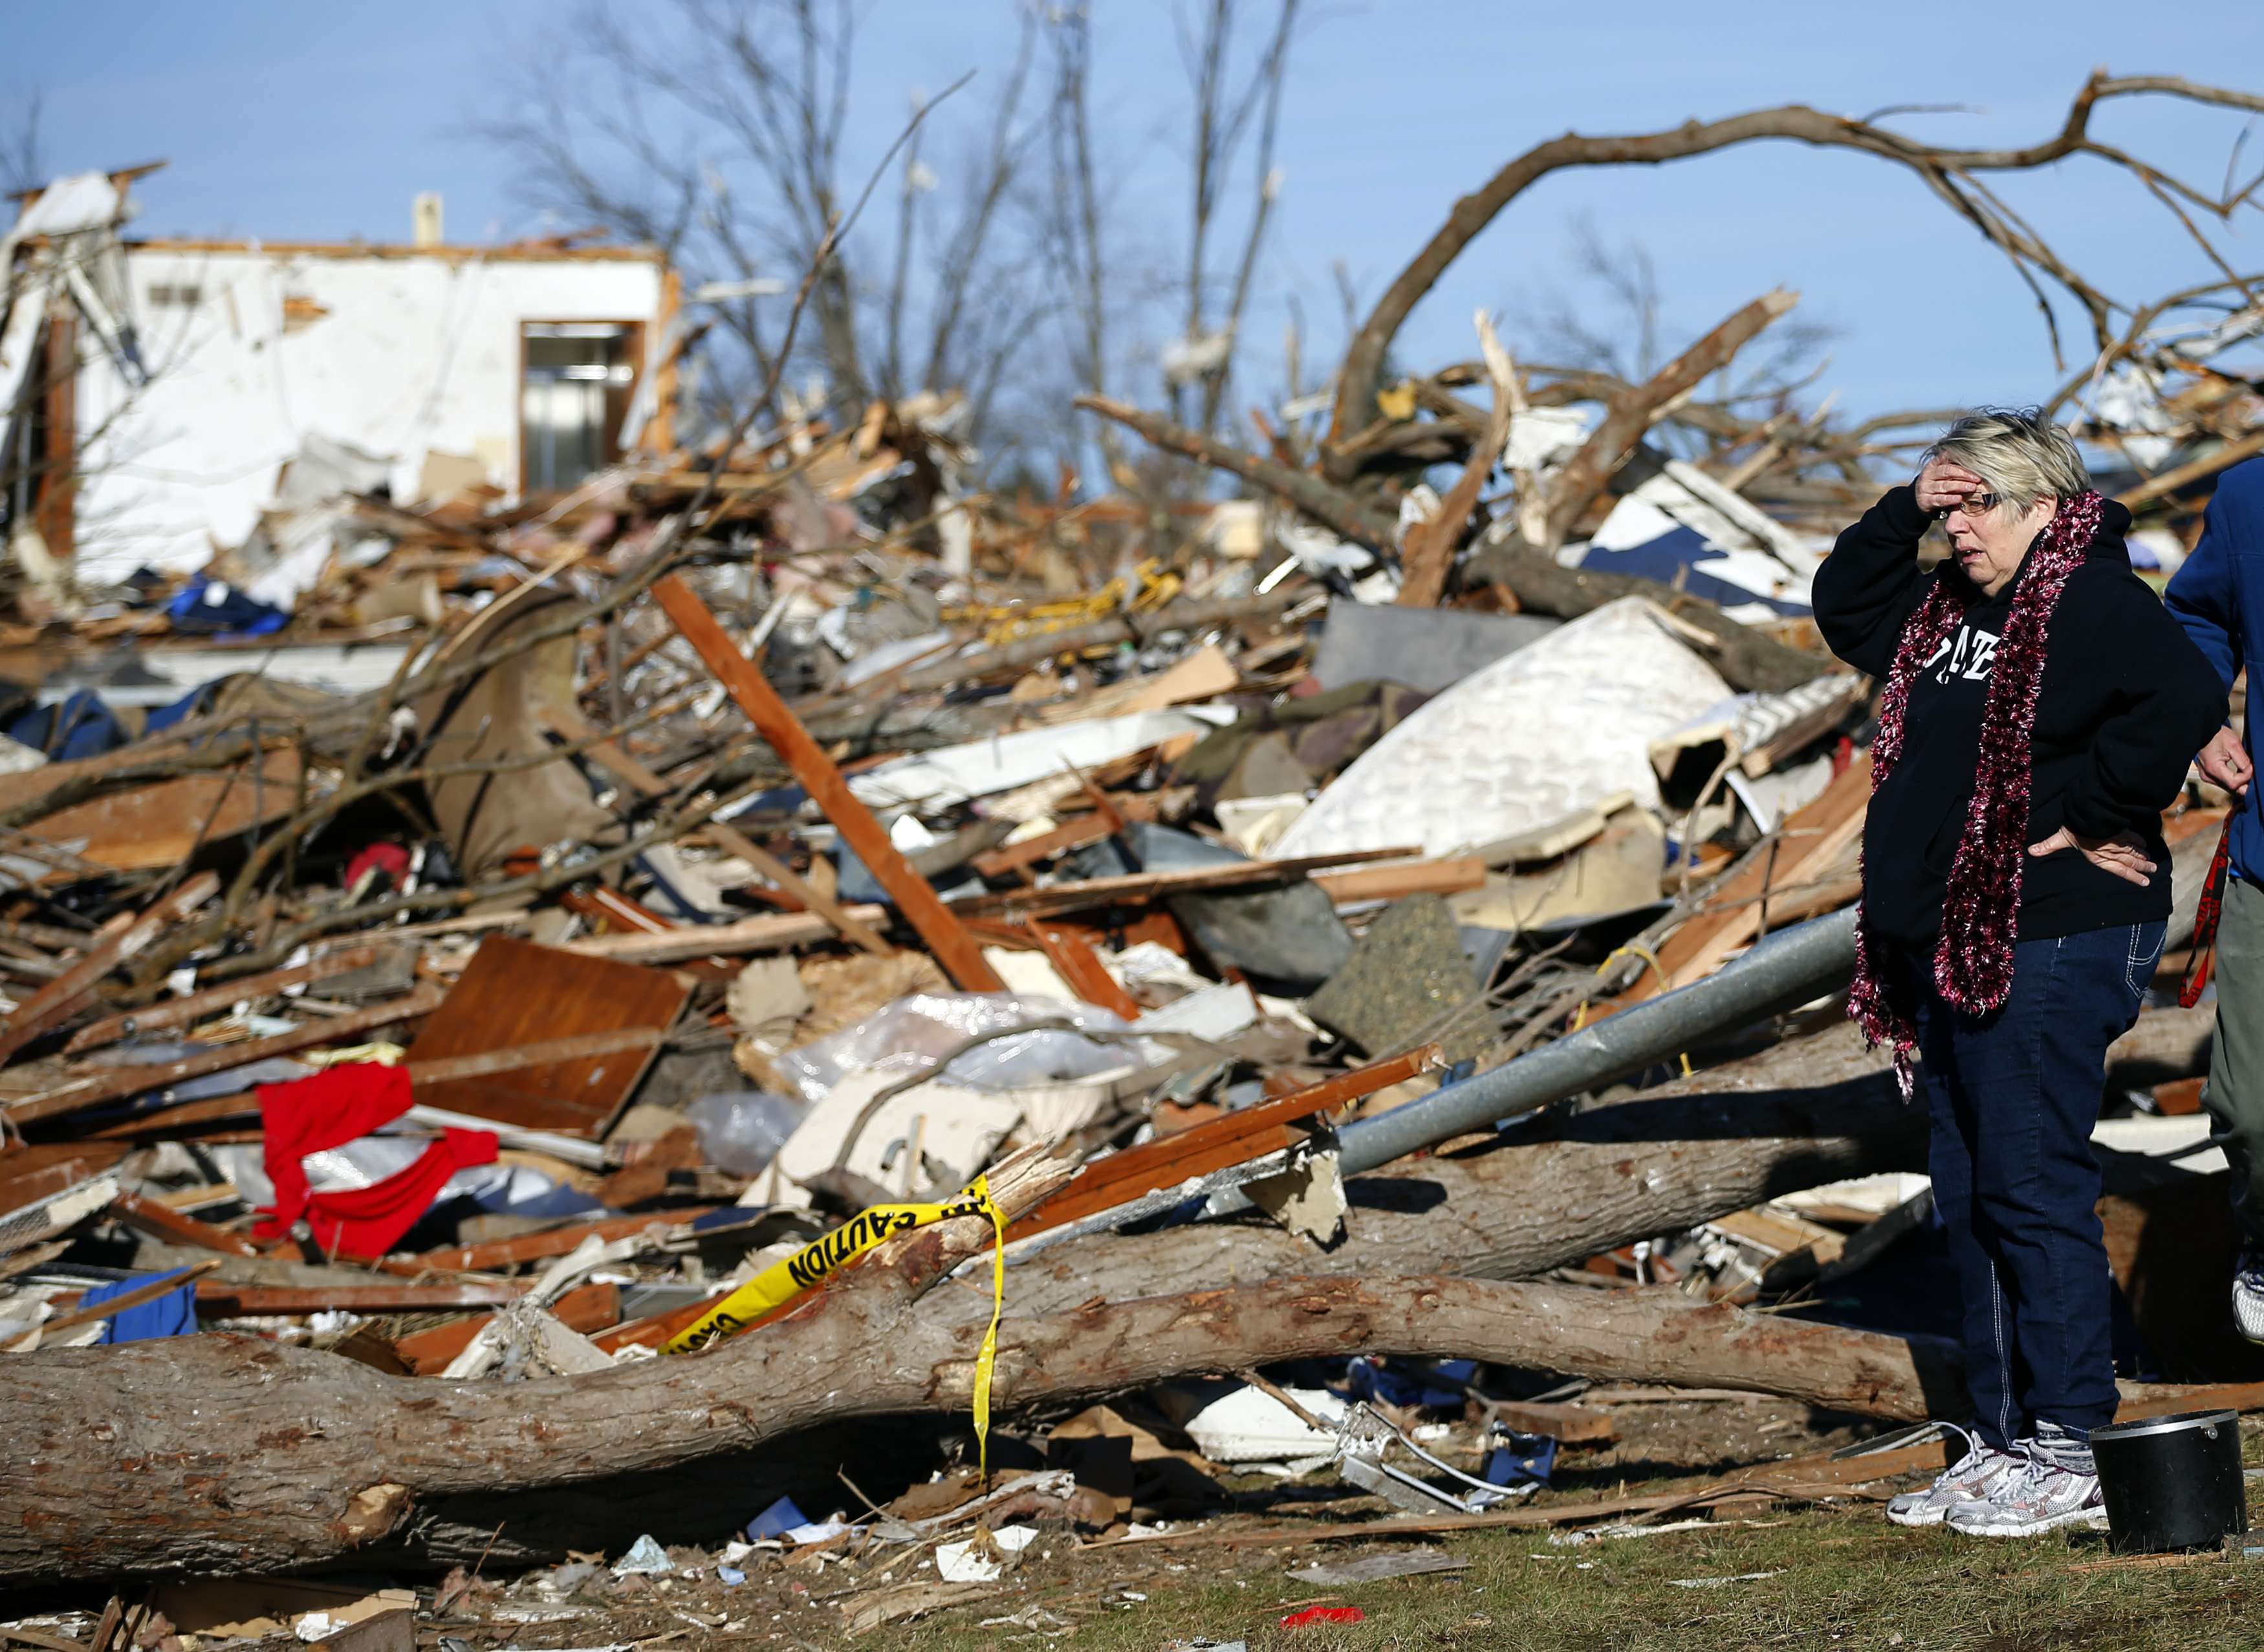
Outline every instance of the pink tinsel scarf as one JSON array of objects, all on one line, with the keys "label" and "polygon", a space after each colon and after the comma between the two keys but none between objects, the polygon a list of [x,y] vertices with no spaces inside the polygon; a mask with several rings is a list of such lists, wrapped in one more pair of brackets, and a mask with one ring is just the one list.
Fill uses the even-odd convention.
[{"label": "pink tinsel scarf", "polygon": [[[1974,791],[1947,885],[1933,975],[1942,998],[1963,1013],[1982,1015],[2003,1004],[2011,987],[2032,781],[2030,743],[2045,660],[2048,626],[2068,578],[2084,560],[2100,529],[2104,501],[2095,491],[2068,497],[2026,554],[1986,692]],[[1890,775],[1901,754],[1909,697],[1918,673],[1953,634],[1980,594],[1961,574],[1945,568],[1905,627],[1879,704],[1878,729],[1871,753],[1873,796]],[[1859,918],[1849,1011],[1872,1046],[1891,1043],[1898,1082],[1906,1100],[1912,1094],[1912,1056],[1916,1043],[1912,1007],[1878,971],[1866,915]]]}]

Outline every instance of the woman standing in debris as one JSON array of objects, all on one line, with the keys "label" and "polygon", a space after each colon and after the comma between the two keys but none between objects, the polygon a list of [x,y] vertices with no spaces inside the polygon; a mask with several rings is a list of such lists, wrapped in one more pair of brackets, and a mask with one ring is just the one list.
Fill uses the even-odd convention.
[{"label": "woman standing in debris", "polygon": [[[1851,1012],[1873,1043],[1890,1042],[1906,1097],[1915,1054],[1930,1118],[1932,1190],[1962,1289],[1964,1359],[1974,1415],[1963,1457],[1927,1489],[1893,1500],[1890,1519],[2006,1537],[2105,1523],[2088,1435],[2114,1417],[2109,1270],[2095,1208],[2101,1177],[2087,1143],[2102,1095],[2107,1047],[2133,1024],[2164,941],[2172,895],[2159,816],[2181,786],[2191,755],[2224,721],[2227,700],[2215,673],[2131,568],[2123,543],[2130,514],[2093,490],[2074,442],[2037,412],[1986,409],[1959,419],[1930,451],[1914,483],[1893,489],[1840,539],[1814,579],[1815,619],[1838,656],[1881,681]],[[1940,520],[1950,553],[1929,572],[1919,562],[1920,539]]]}]

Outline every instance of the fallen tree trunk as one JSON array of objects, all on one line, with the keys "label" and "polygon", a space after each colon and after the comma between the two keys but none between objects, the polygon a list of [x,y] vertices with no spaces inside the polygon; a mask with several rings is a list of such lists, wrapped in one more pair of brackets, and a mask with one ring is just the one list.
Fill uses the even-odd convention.
[{"label": "fallen tree trunk", "polygon": [[[27,1446],[0,1461],[0,1506],[25,1512],[0,1525],[0,1578],[17,1583],[130,1573],[251,1569],[308,1564],[381,1544],[388,1560],[444,1554],[477,1523],[482,1541],[504,1519],[524,1544],[562,1528],[542,1511],[573,1506],[599,1518],[612,1482],[654,1483],[708,1458],[772,1463],[820,1426],[889,1415],[965,1411],[983,1317],[976,1290],[918,1300],[940,1272],[982,1249],[989,1224],[970,1219],[897,1240],[786,1321],[705,1354],[526,1385],[391,1378],[328,1354],[221,1336],[19,1357],[0,1400],[0,1426]],[[1011,1274],[997,1390],[1001,1408],[1078,1398],[1290,1358],[1371,1352],[1470,1357],[1597,1377],[1758,1389],[1886,1417],[1918,1417],[1948,1402],[1956,1378],[1943,1349],[1646,1293],[1419,1277],[1442,1267],[1531,1271],[1818,1181],[1910,1161],[1922,1125],[1849,1031],[1834,1031],[1564,1122],[1552,1140],[1363,1178],[1353,1242],[1327,1257],[1268,1228],[1200,1228],[1066,1244]],[[2118,1051],[2205,1058],[2191,1018],[2156,1013]],[[1342,1277],[1244,1279],[1244,1265]],[[664,1497],[635,1506],[649,1525]],[[1078,1258],[1108,1276],[1075,1276]]]},{"label": "fallen tree trunk", "polygon": [[[833,1420],[968,1408],[982,1326],[914,1315],[902,1289],[831,1290],[802,1314],[700,1355],[529,1383],[452,1383],[391,1377],[331,1355],[223,1335],[33,1355],[17,1362],[0,1413],[11,1438],[37,1443],[0,1464],[0,1502],[21,1515],[0,1525],[0,1577],[16,1584],[199,1570],[249,1572],[319,1562],[380,1543],[413,1553],[418,1523],[446,1498],[578,1486],[764,1446]],[[1281,1359],[1360,1354],[1455,1355],[1597,1377],[1754,1389],[1884,1418],[1919,1419],[1957,1390],[1948,1345],[1898,1339],[1694,1301],[1677,1293],[1390,1276],[1367,1279],[1291,1279],[1011,1321],[1002,1329],[997,1388],[1001,1404],[1080,1400],[1186,1374],[1215,1374]]]},{"label": "fallen tree trunk", "polygon": [[[1127,1236],[1102,1234],[1064,1242],[1009,1269],[1009,1305],[1018,1314],[1063,1311],[1092,1299],[1164,1294],[1291,1275],[1444,1272],[1489,1279],[1531,1278],[1634,1241],[1681,1229],[1792,1192],[1876,1171],[1926,1168],[1924,1111],[1900,1102],[1883,1051],[1868,1052],[1849,1024],[1655,1089],[1631,1101],[1595,1108],[1548,1127],[1545,1139],[1414,1161],[1348,1181],[1347,1238],[1328,1253],[1258,1215]],[[2110,1052],[2110,1087],[2149,1084],[2206,1070],[2213,1011],[2151,1011]]]}]

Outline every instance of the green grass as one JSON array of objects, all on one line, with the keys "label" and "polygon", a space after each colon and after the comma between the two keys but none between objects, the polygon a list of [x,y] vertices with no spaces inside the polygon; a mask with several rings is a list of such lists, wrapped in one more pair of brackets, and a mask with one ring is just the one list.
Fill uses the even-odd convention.
[{"label": "green grass", "polygon": [[[1781,1511],[1752,1523],[1555,1547],[1542,1532],[1459,1533],[1441,1544],[1469,1569],[1327,1590],[1286,1576],[1288,1569],[1398,1546],[1346,1545],[1237,1552],[1215,1545],[1156,1546],[1031,1561],[988,1600],[870,1633],[859,1647],[985,1649],[1048,1645],[1061,1631],[981,1623],[1036,1606],[1073,1627],[1077,1652],[1157,1652],[1179,1639],[1246,1640],[1252,1651],[1350,1652],[1358,1648],[1612,1648],[1614,1652],[1710,1652],[1710,1648],[1898,1647],[1912,1652],[2021,1652],[2069,1647],[2161,1649],[2264,1647],[2264,1561],[2211,1556],[2172,1567],[2112,1561],[2098,1540],[1987,1540],[1890,1527],[1875,1506]],[[1324,1601],[1363,1609],[1361,1624],[1282,1630],[1277,1621],[1291,1606]],[[1778,1572],[1777,1576],[1707,1589],[1677,1588],[1673,1580]]]}]

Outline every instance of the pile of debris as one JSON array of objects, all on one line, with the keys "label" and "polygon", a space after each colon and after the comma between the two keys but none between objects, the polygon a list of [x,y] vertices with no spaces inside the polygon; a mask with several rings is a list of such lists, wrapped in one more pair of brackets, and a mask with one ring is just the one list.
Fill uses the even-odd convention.
[{"label": "pile of debris", "polygon": [[[1772,293],[1640,387],[1520,371],[1482,322],[1482,361],[1395,386],[1333,473],[1290,434],[1263,459],[1114,402],[1099,411],[1252,485],[1253,497],[1186,507],[982,498],[950,403],[930,397],[622,461],[561,497],[519,504],[481,481],[409,508],[365,484],[300,496],[207,570],[86,600],[25,586],[0,780],[0,1428],[33,1445],[0,1464],[7,1585],[354,1567],[427,1579],[423,1596],[295,1583],[165,1594],[11,1637],[92,1652],[265,1633],[404,1635],[397,1610],[527,1623],[578,1592],[633,1597],[680,1580],[828,1594],[855,1628],[978,1596],[1054,1544],[1172,1540],[1269,1510],[1242,1477],[1341,1481],[1336,1504],[1425,1520],[1592,1521],[1835,1495],[1941,1460],[1938,1446],[1789,1465],[1672,1498],[1542,1498],[1657,1391],[1779,1395],[1837,1417],[1920,1422],[1956,1382],[1952,1346],[1873,1283],[1927,1226],[1921,1126],[1840,1015],[1869,778],[1869,685],[1816,646],[1806,584],[1876,446],[1791,412],[1746,421],[1691,394],[1791,304]],[[2152,1375],[2247,1375],[2170,1276],[2203,1246],[2209,1155],[2194,1104],[2213,1011],[2157,1007],[2118,1047],[2101,1148],[2115,1166],[2109,1229]],[[2215,448],[2135,487],[2175,548],[2214,470],[2264,444],[2257,398],[2208,368],[2216,344],[2131,357],[2117,431]],[[2163,977],[2174,983],[2224,801],[2199,784],[2167,822],[2181,895]],[[287,562],[294,597],[274,622],[229,605]],[[1464,467],[1444,498],[1408,478],[1441,461]],[[1679,459],[1671,423],[1714,444]]]}]

